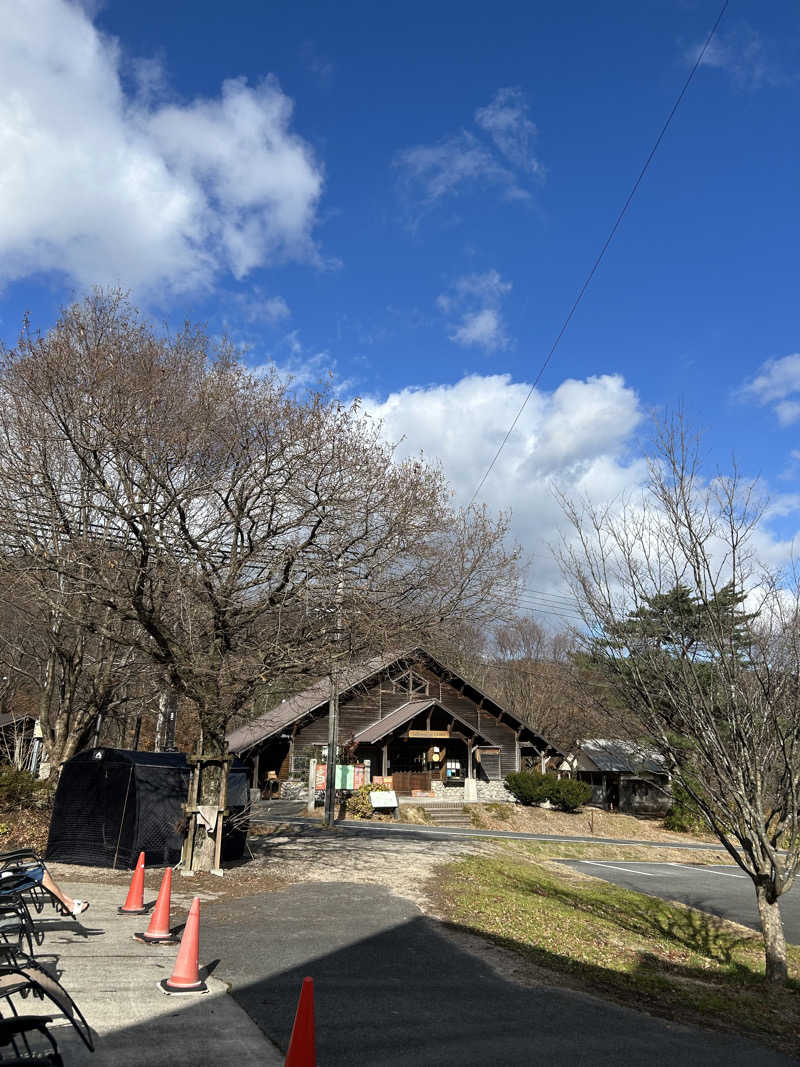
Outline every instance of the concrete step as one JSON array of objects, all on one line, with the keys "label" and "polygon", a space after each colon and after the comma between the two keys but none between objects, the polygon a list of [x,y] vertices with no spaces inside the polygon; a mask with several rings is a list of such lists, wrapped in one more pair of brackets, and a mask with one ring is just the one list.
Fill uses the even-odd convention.
[{"label": "concrete step", "polygon": [[462,809],[439,809],[428,807],[426,811],[431,824],[452,827],[470,827],[473,825],[470,815]]}]

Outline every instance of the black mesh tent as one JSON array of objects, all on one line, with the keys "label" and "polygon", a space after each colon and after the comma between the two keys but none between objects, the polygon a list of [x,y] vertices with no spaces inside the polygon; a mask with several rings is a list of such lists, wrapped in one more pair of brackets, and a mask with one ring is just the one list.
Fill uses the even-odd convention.
[{"label": "black mesh tent", "polygon": [[[132,868],[141,852],[145,852],[146,864],[150,866],[174,865],[180,858],[184,817],[181,805],[187,801],[191,771],[184,753],[157,753],[104,748],[96,748],[79,753],[64,764],[55,797],[46,853],[46,860],[115,868]],[[243,813],[247,792],[247,770],[237,762],[229,776],[229,807],[235,815]],[[223,861],[241,858],[245,845],[246,829],[227,832],[223,844]]]}]

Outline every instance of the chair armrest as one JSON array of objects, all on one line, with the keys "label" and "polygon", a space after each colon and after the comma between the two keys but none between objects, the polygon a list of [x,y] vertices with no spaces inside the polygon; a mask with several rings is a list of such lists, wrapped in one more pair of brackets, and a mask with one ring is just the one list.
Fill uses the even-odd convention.
[{"label": "chair armrest", "polygon": [[35,1030],[44,1031],[49,1023],[53,1022],[53,1016],[18,1016],[0,1020],[0,1044],[6,1044],[15,1036]]}]

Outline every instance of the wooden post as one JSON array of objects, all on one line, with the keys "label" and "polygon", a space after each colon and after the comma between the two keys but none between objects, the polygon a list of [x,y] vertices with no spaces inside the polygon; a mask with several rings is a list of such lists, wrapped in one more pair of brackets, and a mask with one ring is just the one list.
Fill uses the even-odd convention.
[{"label": "wooden post", "polygon": [[383,777],[388,776],[388,742],[385,742],[382,748],[382,769],[381,773]]},{"label": "wooden post", "polygon": [[259,789],[259,776],[260,754],[260,750],[256,749],[256,751],[253,762],[252,789]]},{"label": "wooden post", "polygon": [[222,876],[221,858],[224,820],[227,804],[227,797],[229,773],[232,757],[228,756],[221,760],[221,778],[219,802],[219,809],[217,815],[215,835],[214,866],[211,873]]},{"label": "wooden post", "polygon": [[188,801],[186,808],[186,813],[188,820],[187,832],[183,847],[181,874],[190,875],[194,873],[191,868],[194,848],[194,839],[196,827],[196,821],[194,814],[197,806],[200,768],[198,763],[190,764],[192,768]]},{"label": "wooden post", "polygon": [[315,788],[317,760],[312,758],[309,762],[308,789],[307,798],[307,813],[313,815],[315,808]]}]

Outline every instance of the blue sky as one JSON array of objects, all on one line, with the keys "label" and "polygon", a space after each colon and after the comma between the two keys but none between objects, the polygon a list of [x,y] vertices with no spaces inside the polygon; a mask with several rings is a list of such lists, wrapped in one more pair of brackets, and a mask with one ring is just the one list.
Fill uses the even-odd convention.
[{"label": "blue sky", "polygon": [[[24,311],[45,328],[60,304],[94,284],[121,284],[151,314],[177,322],[188,316],[231,333],[255,365],[272,361],[311,382],[331,370],[343,396],[361,395],[405,448],[440,458],[461,500],[468,499],[539,367],[720,7],[702,0],[596,3],[271,3],[256,0],[72,3],[67,0],[3,0],[5,28],[0,54],[0,335],[12,342]],[[727,463],[732,450],[747,472],[762,474],[777,505],[769,549],[778,560],[798,526],[800,387],[798,320],[800,12],[794,3],[734,2],[606,259],[484,493],[489,505],[514,507],[515,533],[534,556],[531,586],[554,589],[559,581],[542,545],[558,535],[560,520],[549,489],[553,482],[606,499],[641,482],[639,451],[650,410],[682,406],[704,432],[712,462]]]}]

